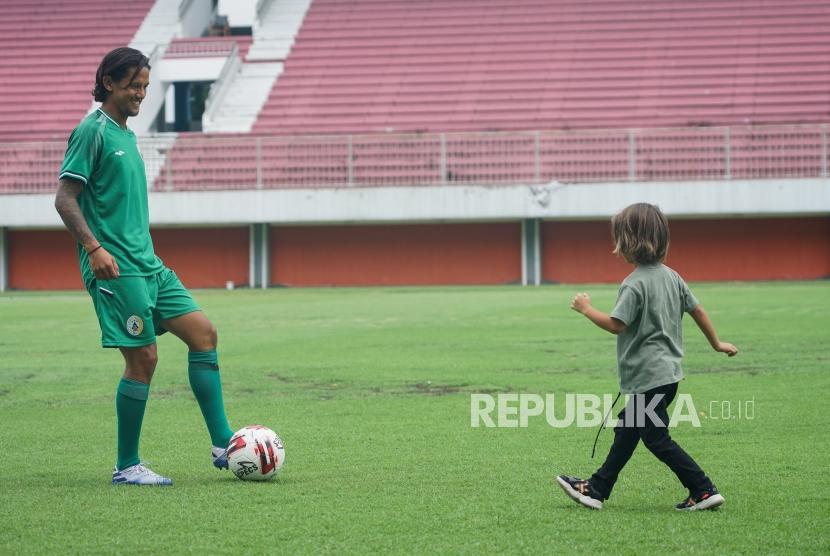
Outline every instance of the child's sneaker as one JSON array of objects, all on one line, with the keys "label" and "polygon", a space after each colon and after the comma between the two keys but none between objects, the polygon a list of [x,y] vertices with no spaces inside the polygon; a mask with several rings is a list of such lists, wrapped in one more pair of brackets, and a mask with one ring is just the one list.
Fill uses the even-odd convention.
[{"label": "child's sneaker", "polygon": [[689,496],[686,500],[680,503],[675,506],[676,510],[681,511],[688,511],[713,509],[723,504],[725,499],[714,486],[696,495]]},{"label": "child's sneaker", "polygon": [[220,469],[228,469],[227,448],[217,447],[219,446],[212,446],[212,460],[214,466]]},{"label": "child's sneaker", "polygon": [[567,476],[561,475],[556,477],[557,482],[569,497],[580,504],[589,508],[599,510],[603,508],[603,497],[591,486],[589,481]]},{"label": "child's sneaker", "polygon": [[157,474],[140,463],[121,470],[115,469],[112,476],[112,485],[147,485],[168,486],[172,486],[172,480]]}]

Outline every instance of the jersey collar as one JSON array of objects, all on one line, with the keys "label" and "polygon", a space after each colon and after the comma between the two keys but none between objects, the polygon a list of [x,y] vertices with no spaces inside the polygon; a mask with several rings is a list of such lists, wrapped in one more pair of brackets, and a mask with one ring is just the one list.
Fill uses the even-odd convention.
[{"label": "jersey collar", "polygon": [[130,131],[128,127],[123,128],[114,120],[100,107],[96,109],[102,114],[120,129],[124,131]]}]

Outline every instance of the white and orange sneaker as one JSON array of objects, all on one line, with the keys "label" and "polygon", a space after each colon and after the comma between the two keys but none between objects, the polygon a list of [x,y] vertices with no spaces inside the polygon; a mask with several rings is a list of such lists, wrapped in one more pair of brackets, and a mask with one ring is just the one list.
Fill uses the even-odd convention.
[{"label": "white and orange sneaker", "polygon": [[725,499],[714,486],[696,495],[691,495],[684,501],[676,505],[675,509],[679,511],[690,511],[714,509],[723,504]]},{"label": "white and orange sneaker", "polygon": [[561,475],[556,477],[556,481],[565,493],[576,502],[591,509],[600,510],[603,506],[603,498],[591,485],[589,481],[569,476]]}]

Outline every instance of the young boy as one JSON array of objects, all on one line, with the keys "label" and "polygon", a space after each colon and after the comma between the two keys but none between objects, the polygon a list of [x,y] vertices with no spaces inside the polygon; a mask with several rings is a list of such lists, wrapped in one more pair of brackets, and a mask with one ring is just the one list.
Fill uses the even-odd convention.
[{"label": "young boy", "polygon": [[[609,315],[594,308],[588,295],[580,292],[574,298],[570,306],[601,328],[617,336],[617,354],[621,393],[632,395],[629,402],[619,415],[612,447],[603,465],[587,480],[561,475],[556,478],[559,485],[573,500],[589,508],[600,509],[609,497],[620,472],[631,457],[640,439],[656,457],[670,468],[689,492],[688,498],[676,506],[676,510],[698,510],[715,508],[724,502],[724,498],[699,466],[670,436],[667,428],[669,421],[667,409],[677,393],[678,382],[682,379],[682,318],[684,311],[689,313],[714,349],[731,357],[739,352],[734,345],[720,341],[709,318],[682,278],[673,270],[663,264],[669,245],[670,237],[667,219],[656,206],[639,202],[626,208],[612,219],[612,235],[615,246],[614,252],[635,266],[635,270],[622,282],[615,307]],[[648,413],[649,408],[658,419],[655,423]]]}]

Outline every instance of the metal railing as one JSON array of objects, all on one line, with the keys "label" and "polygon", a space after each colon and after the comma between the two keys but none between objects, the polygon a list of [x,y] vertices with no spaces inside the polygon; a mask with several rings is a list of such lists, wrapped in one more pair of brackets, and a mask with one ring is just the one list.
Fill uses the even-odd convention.
[{"label": "metal railing", "polygon": [[[811,125],[612,130],[394,134],[315,136],[260,136],[248,134],[179,135],[171,149],[161,140],[156,149],[151,138],[142,138],[144,160],[148,167],[159,169],[150,187],[157,191],[338,187],[467,185],[530,185],[548,183],[682,181],[828,177],[828,129],[826,124]],[[66,143],[0,144],[0,192],[10,193],[52,191]]]},{"label": "metal railing", "polygon": [[238,52],[238,46],[236,41],[231,37],[226,38],[206,37],[197,39],[175,40],[170,43],[165,54],[166,58],[218,57],[231,56],[235,50]]},{"label": "metal railing", "polygon": [[238,45],[234,42],[232,48],[227,57],[217,78],[211,85],[205,104],[205,109],[203,115],[203,120],[212,121],[215,117],[218,109],[231,86],[238,71],[242,63],[239,53]]}]

